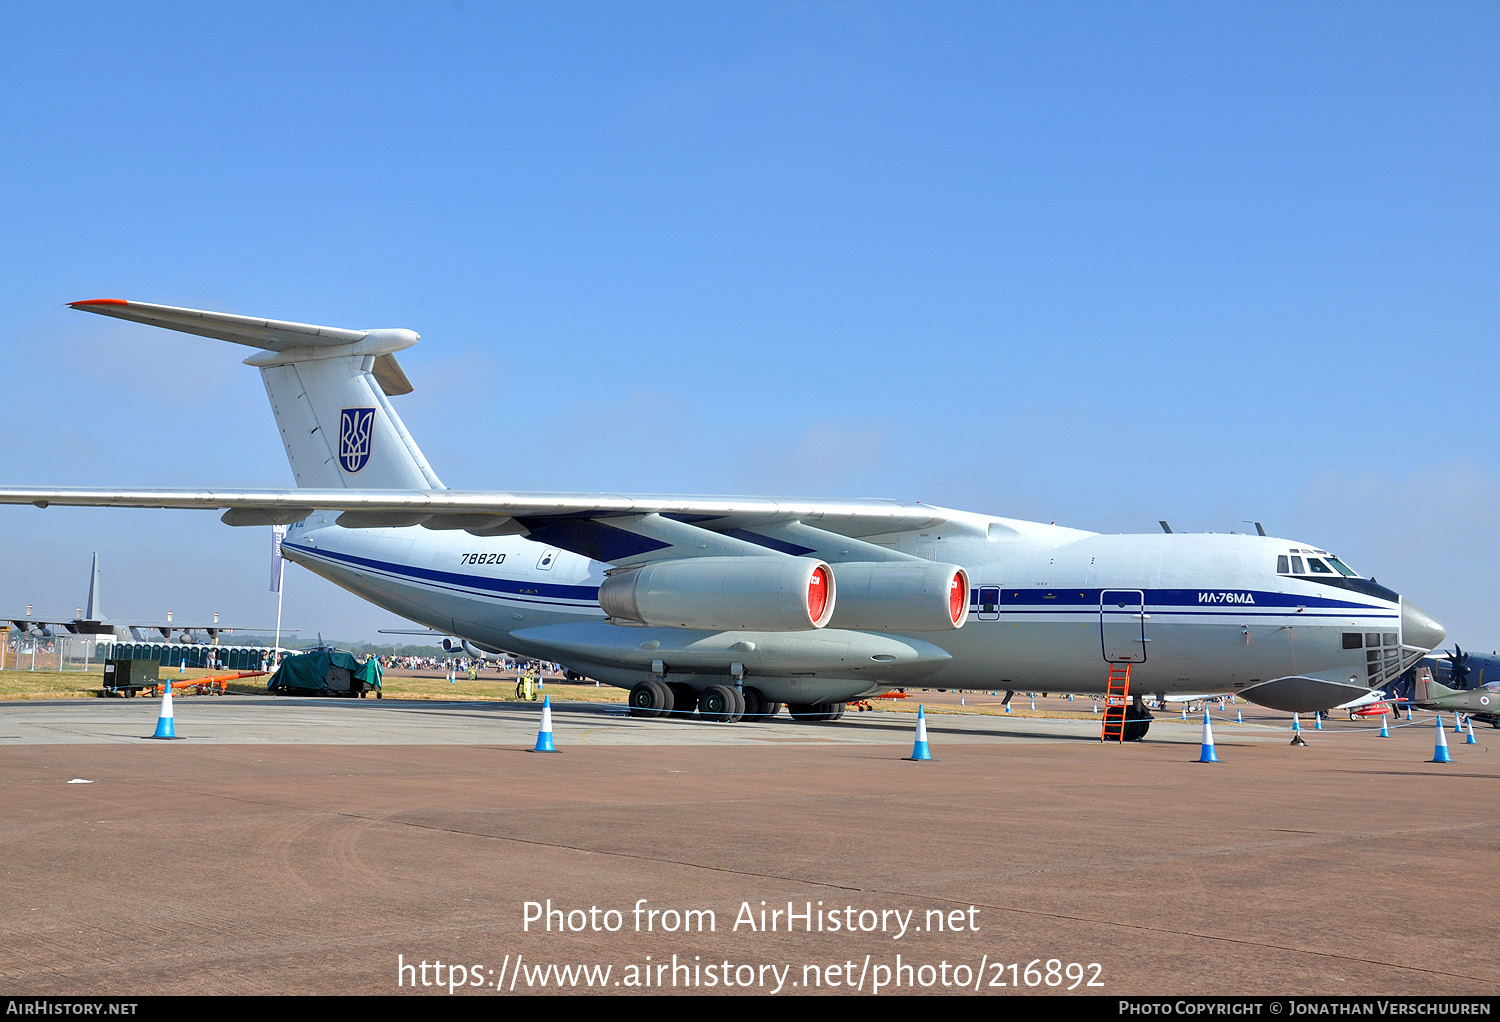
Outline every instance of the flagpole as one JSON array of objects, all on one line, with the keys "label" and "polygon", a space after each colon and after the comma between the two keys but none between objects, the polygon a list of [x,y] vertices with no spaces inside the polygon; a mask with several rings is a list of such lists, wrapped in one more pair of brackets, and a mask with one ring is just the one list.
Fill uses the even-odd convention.
[{"label": "flagpole", "polygon": [[280,655],[280,635],[282,619],[284,568],[285,561],[281,554],[281,544],[287,532],[287,525],[277,525],[272,527],[272,571],[271,586],[278,594],[277,616],[273,657],[279,665]]},{"label": "flagpole", "polygon": [[281,627],[283,593],[281,583],[284,576],[284,561],[278,565],[279,573],[277,592],[278,596],[278,602],[276,626],[274,645],[274,655],[279,663],[279,639]]}]

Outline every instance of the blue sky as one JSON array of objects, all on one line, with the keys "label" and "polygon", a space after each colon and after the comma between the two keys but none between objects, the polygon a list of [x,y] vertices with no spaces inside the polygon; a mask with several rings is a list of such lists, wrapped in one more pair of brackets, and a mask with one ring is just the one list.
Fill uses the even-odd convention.
[{"label": "blue sky", "polygon": [[[1500,573],[1493,521],[1500,476],[1489,403],[1500,302],[1500,8],[1493,4],[462,3],[7,4],[0,7],[6,114],[0,335],[7,484],[286,486],[291,480],[258,377],[228,345],[75,314],[63,302],[110,296],[348,327],[412,327],[425,339],[401,358],[418,389],[397,408],[450,487],[897,497],[1102,531],[1232,531],[1247,521],[1326,547],[1409,596],[1475,649],[1500,646],[1490,579]],[[101,552],[111,615],[219,612],[254,625],[272,620],[264,530],[224,528],[213,514],[0,509],[0,610],[70,611],[84,599],[90,553]],[[398,622],[298,569],[289,570],[285,612],[292,626],[358,639]]]}]

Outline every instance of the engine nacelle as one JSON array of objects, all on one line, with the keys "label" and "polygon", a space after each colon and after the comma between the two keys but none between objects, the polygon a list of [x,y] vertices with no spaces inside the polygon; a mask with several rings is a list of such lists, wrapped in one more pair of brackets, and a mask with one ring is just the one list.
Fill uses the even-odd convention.
[{"label": "engine nacelle", "polygon": [[831,618],[835,603],[835,577],[828,564],[820,560],[786,556],[754,556],[750,557],[697,557],[651,562],[609,572],[599,590],[599,603],[611,620],[618,623],[716,630],[792,631],[822,628]]},{"label": "engine nacelle", "polygon": [[448,653],[461,653],[472,659],[479,659],[487,662],[496,660],[500,658],[498,654],[481,649],[468,640],[449,637],[445,637],[441,643],[441,648]]},{"label": "engine nacelle", "polygon": [[899,632],[951,630],[961,627],[967,618],[970,588],[966,571],[958,565],[932,562],[893,561],[889,562],[839,562],[834,567],[839,596],[838,607],[831,623],[834,628]]}]

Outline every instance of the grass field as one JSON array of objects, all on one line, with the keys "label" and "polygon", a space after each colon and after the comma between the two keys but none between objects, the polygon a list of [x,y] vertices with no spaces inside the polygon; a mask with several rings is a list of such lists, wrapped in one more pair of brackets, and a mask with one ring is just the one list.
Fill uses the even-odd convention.
[{"label": "grass field", "polygon": [[[444,678],[416,677],[388,674],[383,679],[382,698],[403,700],[516,701],[514,675],[485,677],[472,681],[462,679],[450,684]],[[0,671],[0,701],[96,698],[102,694],[103,670],[87,672],[11,671]],[[918,705],[923,703],[930,714],[956,713],[990,715],[1006,714],[999,697],[985,692],[968,692],[961,705],[957,694],[914,691],[907,698],[870,700],[872,709],[915,713]],[[557,701],[625,703],[628,693],[620,688],[548,681],[542,692]],[[1091,718],[1090,701],[1083,697],[1070,704],[1054,697],[1031,711],[1028,700],[1018,693],[1010,708],[1013,716]],[[228,695],[265,695],[265,678],[251,678],[227,683]],[[204,669],[190,669],[185,672],[163,669],[162,679],[188,681],[214,673]],[[858,713],[852,704],[845,715]],[[199,698],[183,692],[181,698]]]}]

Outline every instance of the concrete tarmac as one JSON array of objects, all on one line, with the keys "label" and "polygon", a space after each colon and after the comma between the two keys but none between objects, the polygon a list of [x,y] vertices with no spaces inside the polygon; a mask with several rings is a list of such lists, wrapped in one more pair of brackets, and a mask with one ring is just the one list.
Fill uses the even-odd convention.
[{"label": "concrete tarmac", "polygon": [[1453,764],[1434,765],[1432,716],[1378,739],[1378,722],[1333,722],[1295,748],[1285,727],[1215,720],[1219,764],[1199,764],[1201,722],[1158,718],[1146,743],[1101,745],[1093,720],[931,715],[932,762],[909,763],[915,718],[903,713],[848,714],[840,723],[727,725],[628,718],[615,705],[554,706],[556,755],[533,754],[540,708],[532,705],[195,697],[175,700],[177,741],[151,741],[157,700],[0,705],[0,758],[6,825],[0,832],[0,987],[14,995],[442,993],[641,992],[1086,993],[1098,995],[1494,995],[1497,928],[1482,887],[1500,843],[1494,812],[1500,769],[1489,727],[1471,747],[1449,732]]}]

